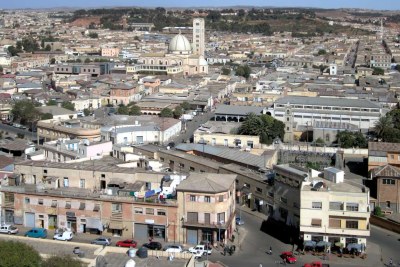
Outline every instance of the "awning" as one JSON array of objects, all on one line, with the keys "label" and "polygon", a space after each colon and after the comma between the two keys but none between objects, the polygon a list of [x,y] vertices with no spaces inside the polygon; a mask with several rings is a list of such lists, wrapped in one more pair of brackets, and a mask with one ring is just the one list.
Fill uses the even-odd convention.
[{"label": "awning", "polygon": [[97,229],[100,231],[101,231],[105,230],[103,229],[103,225],[100,219],[98,218],[86,218],[86,228]]},{"label": "awning", "polygon": [[122,222],[114,221],[110,221],[109,226],[108,228],[111,229],[119,230],[123,230],[123,226]]}]

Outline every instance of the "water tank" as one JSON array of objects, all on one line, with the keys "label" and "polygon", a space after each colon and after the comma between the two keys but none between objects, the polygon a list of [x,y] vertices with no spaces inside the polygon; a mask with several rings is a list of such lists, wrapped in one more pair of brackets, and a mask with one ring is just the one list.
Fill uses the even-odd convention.
[{"label": "water tank", "polygon": [[148,252],[147,248],[143,247],[141,247],[137,252],[137,256],[140,258],[147,258],[148,256]]}]

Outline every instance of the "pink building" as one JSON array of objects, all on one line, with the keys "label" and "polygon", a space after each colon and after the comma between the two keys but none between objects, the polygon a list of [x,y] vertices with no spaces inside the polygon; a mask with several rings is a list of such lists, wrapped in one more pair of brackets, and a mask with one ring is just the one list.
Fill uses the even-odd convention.
[{"label": "pink building", "polygon": [[102,48],[101,52],[101,56],[106,57],[118,57],[120,50],[119,48]]}]

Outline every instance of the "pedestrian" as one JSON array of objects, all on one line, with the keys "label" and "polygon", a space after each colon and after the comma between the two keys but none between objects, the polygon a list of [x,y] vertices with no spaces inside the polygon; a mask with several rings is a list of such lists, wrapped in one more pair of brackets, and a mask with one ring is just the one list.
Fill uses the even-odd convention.
[{"label": "pedestrian", "polygon": [[389,261],[389,266],[393,266],[393,261],[391,257]]},{"label": "pedestrian", "polygon": [[269,254],[272,255],[272,246],[270,246],[269,250]]}]

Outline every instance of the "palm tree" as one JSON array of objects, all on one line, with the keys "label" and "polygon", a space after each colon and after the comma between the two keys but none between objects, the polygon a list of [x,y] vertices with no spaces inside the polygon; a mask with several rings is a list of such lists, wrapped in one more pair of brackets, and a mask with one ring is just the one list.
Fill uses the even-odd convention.
[{"label": "palm tree", "polygon": [[384,140],[385,135],[390,131],[393,127],[392,117],[388,115],[386,116],[381,116],[378,121],[376,121],[374,126],[374,130],[376,133],[378,138],[382,138]]}]

